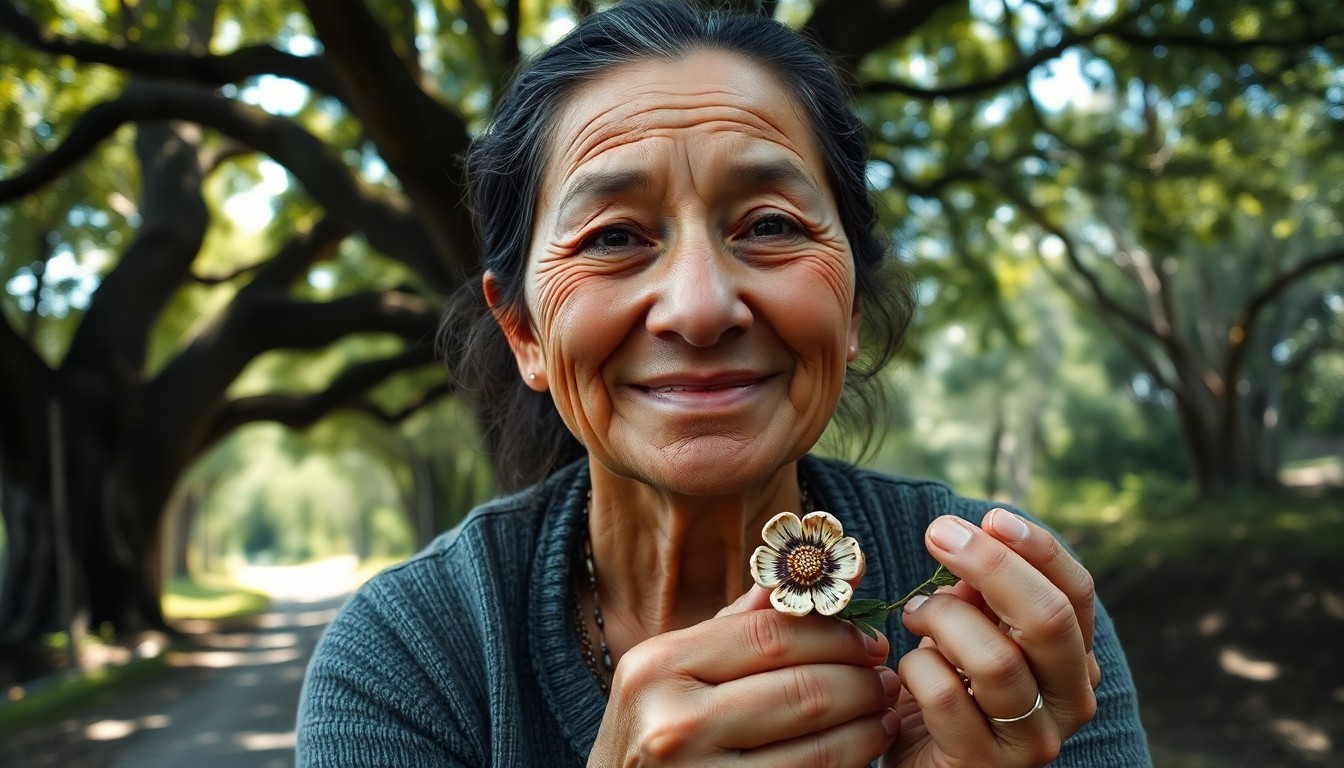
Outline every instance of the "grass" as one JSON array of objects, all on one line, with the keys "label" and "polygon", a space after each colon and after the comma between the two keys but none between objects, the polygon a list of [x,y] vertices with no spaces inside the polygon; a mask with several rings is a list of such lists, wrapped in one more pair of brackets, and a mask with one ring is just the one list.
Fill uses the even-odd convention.
[{"label": "grass", "polygon": [[[0,732],[35,726],[56,721],[85,705],[109,700],[121,686],[154,676],[167,668],[167,654],[118,665],[108,665],[71,673],[55,683],[32,694],[26,694],[21,686],[9,690],[9,703],[0,701]],[[166,584],[162,603],[165,616],[169,621],[188,619],[219,620],[244,617],[262,613],[269,607],[270,597],[235,585],[223,577],[211,576],[199,579],[173,578]],[[47,637],[47,645],[59,651],[68,641],[67,635],[57,633]],[[85,642],[107,642],[92,635]]]},{"label": "grass", "polygon": [[217,620],[250,616],[264,612],[270,606],[270,599],[267,595],[241,587],[228,581],[226,577],[211,576],[197,578],[173,577],[165,587],[162,603],[165,618],[170,620],[183,619],[196,619]]},{"label": "grass", "polygon": [[1128,480],[1119,488],[1082,484],[1071,487],[1050,487],[1037,496],[1030,508],[1067,537],[1094,573],[1136,564],[1157,556],[1172,556],[1213,549],[1245,546],[1248,541],[1263,548],[1297,548],[1306,552],[1344,556],[1344,491],[1334,490],[1315,497],[1290,493],[1245,492],[1225,499],[1203,501],[1181,486]]},{"label": "grass", "polygon": [[0,707],[0,733],[46,724],[59,720],[78,708],[112,700],[122,686],[154,676],[166,669],[166,656],[160,656],[137,660],[124,665],[102,667],[72,674],[59,683],[30,695],[22,695],[22,688],[10,689],[10,697],[22,696]]}]

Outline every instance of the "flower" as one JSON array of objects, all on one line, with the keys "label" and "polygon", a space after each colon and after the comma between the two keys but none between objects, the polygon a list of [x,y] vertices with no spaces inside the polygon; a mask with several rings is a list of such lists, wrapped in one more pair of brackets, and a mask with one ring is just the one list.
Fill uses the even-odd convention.
[{"label": "flower", "polygon": [[772,589],[771,603],[779,612],[802,617],[815,609],[820,615],[834,615],[846,607],[854,593],[847,580],[858,578],[862,556],[855,538],[843,536],[843,528],[838,519],[823,510],[807,514],[801,520],[791,512],[778,513],[763,527],[762,536],[767,545],[757,548],[750,559],[754,581],[764,588]]}]

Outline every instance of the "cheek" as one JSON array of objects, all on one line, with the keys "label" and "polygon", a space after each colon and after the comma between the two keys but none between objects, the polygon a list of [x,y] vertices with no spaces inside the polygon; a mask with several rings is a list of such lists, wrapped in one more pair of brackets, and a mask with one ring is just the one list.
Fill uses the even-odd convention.
[{"label": "cheek", "polygon": [[796,278],[782,281],[777,313],[778,321],[788,336],[796,338],[814,352],[822,352],[828,359],[839,347],[839,354],[843,354],[847,339],[854,298],[853,274],[846,258],[810,259],[791,268],[799,273]]},{"label": "cheek", "polygon": [[578,404],[601,396],[603,366],[621,344],[630,326],[631,304],[628,292],[618,291],[612,281],[604,280],[598,271],[573,264],[539,276],[535,291],[536,323],[546,359],[549,381],[556,404],[563,414],[567,411],[578,419],[586,408],[595,407],[591,402],[584,408]]}]

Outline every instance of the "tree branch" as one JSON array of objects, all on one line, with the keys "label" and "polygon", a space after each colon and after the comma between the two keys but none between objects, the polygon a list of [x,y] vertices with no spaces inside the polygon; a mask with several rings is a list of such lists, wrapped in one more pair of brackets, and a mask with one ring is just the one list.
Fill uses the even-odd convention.
[{"label": "tree branch", "polygon": [[1145,34],[1131,29],[1118,29],[1113,32],[1115,37],[1131,45],[1151,48],[1157,46],[1210,50],[1229,55],[1268,48],[1294,50],[1325,44],[1335,38],[1344,37],[1344,28],[1336,27],[1312,31],[1297,37],[1271,38],[1251,38],[1243,39],[1227,38],[1219,39],[1193,34]]},{"label": "tree branch", "polygon": [[496,44],[497,40],[481,7],[478,0],[458,0],[460,18],[465,24],[488,75],[495,84],[500,84],[502,71],[505,65]]},{"label": "tree branch", "polygon": [[1144,318],[1111,296],[1099,279],[1083,262],[1071,237],[1023,194],[1006,182],[994,185],[1042,229],[1060,239],[1067,259],[1073,271],[1082,278],[1092,299],[1091,304],[1109,315],[1113,315],[1135,330],[1160,341],[1162,337]]},{"label": "tree branch", "polygon": [[926,0],[895,2],[888,0],[820,0],[803,29],[804,33],[813,37],[832,55],[843,70],[852,78],[857,71],[859,62],[868,54],[896,40],[902,39],[910,35],[942,8],[966,5],[960,0]]},{"label": "tree branch", "polygon": [[413,269],[434,288],[448,294],[459,280],[428,236],[422,221],[410,211],[409,203],[392,193],[376,193],[358,184],[346,167],[328,153],[327,145],[294,122],[217,95],[196,86],[160,82],[131,84],[117,99],[94,106],[79,118],[67,139],[49,155],[40,158],[17,176],[0,182],[0,202],[21,196],[53,180],[124,123],[181,119],[208,126],[263,152],[295,175],[307,192],[330,213],[363,234],[375,248]]},{"label": "tree branch", "polygon": [[505,9],[508,31],[502,39],[502,46],[501,55],[503,71],[500,78],[495,84],[497,89],[503,86],[503,74],[520,61],[521,11],[521,0],[506,0]]},{"label": "tree branch", "polygon": [[1290,269],[1280,274],[1251,298],[1238,314],[1228,333],[1229,352],[1224,377],[1230,392],[1236,386],[1242,371],[1249,342],[1252,336],[1255,324],[1263,311],[1281,294],[1299,281],[1322,269],[1344,263],[1344,247],[1303,260]]},{"label": "tree branch", "polygon": [[238,267],[228,272],[214,275],[200,275],[193,272],[190,276],[191,282],[207,286],[214,286],[230,282],[242,276],[257,270],[267,262],[259,262]]},{"label": "tree branch", "polygon": [[454,394],[455,388],[450,382],[444,381],[426,390],[410,400],[399,409],[394,411],[385,411],[369,401],[365,401],[360,409],[375,416],[389,425],[398,424],[429,405],[444,397]]},{"label": "tree branch", "polygon": [[1090,42],[1102,36],[1111,36],[1133,47],[1148,48],[1159,46],[1217,51],[1227,56],[1265,48],[1294,49],[1324,44],[1337,37],[1344,36],[1344,29],[1338,28],[1325,30],[1292,38],[1217,39],[1189,34],[1154,35],[1137,32],[1128,26],[1137,15],[1138,5],[1135,9],[1091,31],[1066,35],[1057,43],[1038,49],[993,75],[965,83],[926,87],[900,81],[871,81],[861,84],[866,94],[898,94],[925,100],[982,94],[1023,80],[1038,66],[1057,57],[1072,47]]},{"label": "tree branch", "polygon": [[998,89],[1026,78],[1038,66],[1059,56],[1072,47],[1086,43],[1116,30],[1133,18],[1133,12],[1129,12],[1088,32],[1072,32],[1063,36],[1059,42],[1036,50],[995,74],[975,81],[931,87],[924,87],[908,83],[892,81],[869,81],[861,85],[864,92],[870,94],[882,94],[895,93],[927,100],[979,94]]},{"label": "tree branch", "polygon": [[448,274],[468,272],[477,263],[472,220],[462,201],[463,189],[458,158],[468,146],[470,134],[462,117],[432,97],[409,72],[391,44],[386,30],[363,0],[303,0],[312,23],[349,96],[349,102],[389,169],[396,175],[421,216],[422,224],[441,258],[442,273],[432,284],[444,286]]},{"label": "tree branch", "polygon": [[109,65],[126,71],[160,78],[181,80],[216,86],[228,83],[237,83],[252,77],[268,74],[293,80],[323,94],[344,101],[344,92],[328,62],[320,56],[298,56],[264,45],[247,46],[223,55],[147,51],[119,44],[107,44],[73,38],[43,29],[23,14],[11,0],[0,0],[0,26],[29,47],[54,55],[67,55],[84,62]]},{"label": "tree branch", "polygon": [[445,382],[426,392],[418,401],[395,413],[388,414],[360,397],[368,390],[399,373],[433,363],[432,345],[419,345],[397,356],[350,365],[322,391],[306,396],[264,395],[241,398],[227,402],[218,413],[209,428],[209,442],[213,442],[244,424],[259,421],[273,421],[295,428],[306,428],[336,409],[353,407],[387,421],[400,420],[428,402],[432,394],[452,391]]}]

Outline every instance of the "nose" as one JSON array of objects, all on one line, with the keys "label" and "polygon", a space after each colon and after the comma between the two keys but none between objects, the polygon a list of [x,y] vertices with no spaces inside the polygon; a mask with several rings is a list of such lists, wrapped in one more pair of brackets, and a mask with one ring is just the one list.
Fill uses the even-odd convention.
[{"label": "nose", "polygon": [[676,237],[671,249],[663,255],[655,301],[647,315],[646,326],[651,333],[661,338],[679,337],[692,346],[709,347],[750,327],[754,315],[741,296],[746,267],[711,237]]}]

